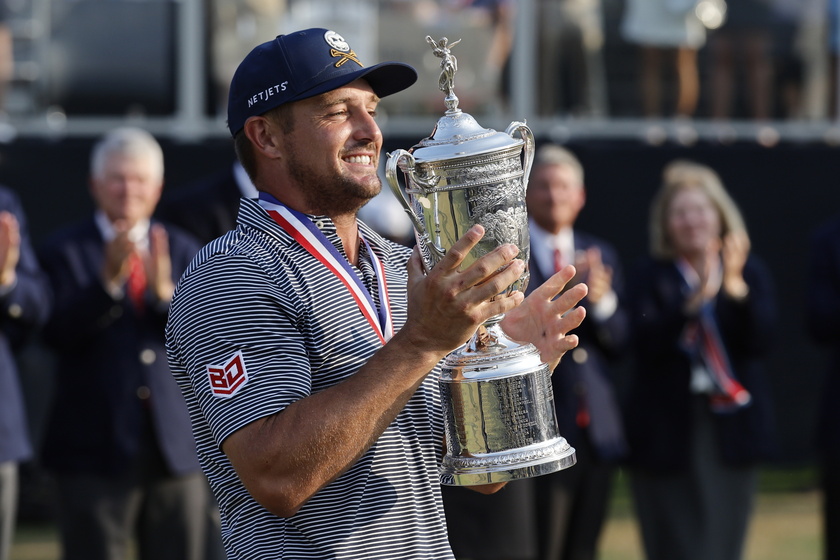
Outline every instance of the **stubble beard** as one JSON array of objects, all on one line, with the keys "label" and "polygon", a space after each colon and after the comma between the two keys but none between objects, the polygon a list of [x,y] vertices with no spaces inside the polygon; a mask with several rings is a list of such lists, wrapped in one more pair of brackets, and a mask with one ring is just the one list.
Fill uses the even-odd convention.
[{"label": "stubble beard", "polygon": [[380,178],[376,175],[361,179],[352,178],[341,174],[331,173],[324,173],[321,169],[302,163],[293,149],[288,155],[290,172],[293,179],[304,188],[304,196],[310,213],[334,217],[345,215],[356,215],[360,208],[381,192],[382,185]]}]

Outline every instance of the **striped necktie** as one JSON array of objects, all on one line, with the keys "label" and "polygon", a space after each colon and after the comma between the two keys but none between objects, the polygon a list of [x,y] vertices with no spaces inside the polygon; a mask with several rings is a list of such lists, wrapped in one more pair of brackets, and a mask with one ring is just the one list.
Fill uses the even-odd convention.
[{"label": "striped necktie", "polygon": [[708,303],[702,308],[698,317],[686,325],[684,340],[687,346],[692,349],[695,359],[699,359],[708,373],[715,389],[710,396],[710,405],[713,411],[725,413],[734,411],[749,404],[751,400],[751,395],[736,378],[733,371],[725,348],[722,342],[715,317],[712,304]]},{"label": "striped necktie", "polygon": [[[682,337],[682,344],[694,363],[700,364],[712,383],[713,390],[710,396],[710,406],[713,411],[722,413],[733,412],[750,403],[751,395],[736,378],[720,334],[715,308],[715,299],[703,303],[696,317],[686,323]],[[698,289],[698,279],[687,261],[679,258],[675,263],[689,290]],[[718,269],[718,274],[723,273]]]}]

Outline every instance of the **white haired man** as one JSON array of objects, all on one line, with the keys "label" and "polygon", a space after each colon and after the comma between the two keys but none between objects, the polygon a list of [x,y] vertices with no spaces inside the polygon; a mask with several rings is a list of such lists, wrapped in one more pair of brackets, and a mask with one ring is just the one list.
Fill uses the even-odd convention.
[{"label": "white haired man", "polygon": [[108,133],[94,145],[91,158],[90,191],[97,207],[93,216],[52,235],[39,255],[55,296],[54,310],[44,329],[44,340],[56,353],[57,389],[44,442],[43,463],[56,476],[63,560],[122,560],[136,536],[140,559],[202,560],[209,489],[199,467],[186,406],[165,359],[164,328],[176,278],[199,249],[192,236],[150,219],[163,187],[163,153],[156,139],[141,129],[121,128]]}]

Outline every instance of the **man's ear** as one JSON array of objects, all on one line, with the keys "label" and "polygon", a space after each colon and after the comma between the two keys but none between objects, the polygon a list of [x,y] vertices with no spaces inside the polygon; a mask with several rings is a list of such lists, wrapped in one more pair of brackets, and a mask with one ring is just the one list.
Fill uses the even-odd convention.
[{"label": "man's ear", "polygon": [[270,159],[277,159],[282,157],[282,152],[278,128],[263,116],[256,116],[248,119],[245,124],[243,131],[251,142],[257,152]]}]

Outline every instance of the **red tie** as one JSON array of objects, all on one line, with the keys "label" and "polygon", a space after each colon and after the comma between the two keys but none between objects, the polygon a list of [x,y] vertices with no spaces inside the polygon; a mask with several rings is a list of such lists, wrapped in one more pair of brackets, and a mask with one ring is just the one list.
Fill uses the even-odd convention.
[{"label": "red tie", "polygon": [[589,426],[590,422],[590,414],[585,394],[578,394],[578,409],[576,415],[576,424],[581,428],[585,428]]},{"label": "red tie", "polygon": [[126,284],[126,291],[136,310],[142,312],[144,308],[144,295],[146,287],[146,281],[145,272],[141,258],[135,251],[129,258],[129,275]]},{"label": "red tie", "polygon": [[558,248],[554,248],[554,268],[555,273],[560,271],[564,266],[562,254],[561,250]]}]

